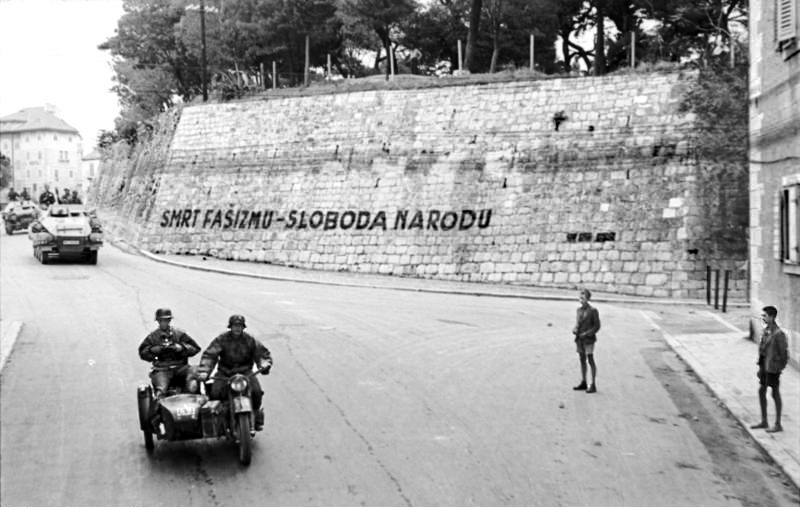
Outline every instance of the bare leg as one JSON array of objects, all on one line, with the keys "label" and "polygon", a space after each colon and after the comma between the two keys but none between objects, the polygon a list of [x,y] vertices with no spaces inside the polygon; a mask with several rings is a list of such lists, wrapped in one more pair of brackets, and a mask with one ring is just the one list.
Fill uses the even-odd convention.
[{"label": "bare leg", "polygon": [[[593,355],[594,354],[587,354],[587,358],[589,365],[591,369],[592,379],[592,384],[595,384],[596,374],[597,370]],[[585,377],[585,369],[584,371],[584,379]]]},{"label": "bare leg", "polygon": [[761,422],[757,424],[751,426],[751,429],[762,429],[768,427],[767,418],[766,386],[762,384],[759,389],[758,393],[759,397],[760,408],[761,414]]}]

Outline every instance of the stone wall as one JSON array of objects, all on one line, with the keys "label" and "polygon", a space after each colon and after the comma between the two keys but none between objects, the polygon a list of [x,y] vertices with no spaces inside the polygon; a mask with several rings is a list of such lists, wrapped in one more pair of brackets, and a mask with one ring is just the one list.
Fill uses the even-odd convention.
[{"label": "stone wall", "polygon": [[326,270],[345,270],[481,282],[499,282],[562,287],[585,286],[597,290],[649,296],[705,297],[706,265],[732,270],[731,297],[744,296],[745,281],[747,192],[746,173],[726,171],[721,164],[696,159],[693,149],[693,118],[676,112],[684,84],[693,74],[665,73],[501,83],[411,90],[373,91],[185,107],[164,161],[146,178],[138,177],[140,189],[120,199],[144,203],[137,213],[120,211],[124,204],[105,201],[104,212],[120,227],[119,217],[129,217],[137,229],[125,232],[141,246],[155,252],[197,254]]}]

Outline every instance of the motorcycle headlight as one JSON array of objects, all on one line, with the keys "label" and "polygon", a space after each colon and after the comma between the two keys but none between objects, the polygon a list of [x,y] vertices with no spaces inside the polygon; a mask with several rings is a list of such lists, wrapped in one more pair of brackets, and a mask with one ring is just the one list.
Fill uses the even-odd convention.
[{"label": "motorcycle headlight", "polygon": [[236,376],[231,382],[230,386],[233,391],[240,393],[244,391],[247,387],[247,380],[242,376]]}]

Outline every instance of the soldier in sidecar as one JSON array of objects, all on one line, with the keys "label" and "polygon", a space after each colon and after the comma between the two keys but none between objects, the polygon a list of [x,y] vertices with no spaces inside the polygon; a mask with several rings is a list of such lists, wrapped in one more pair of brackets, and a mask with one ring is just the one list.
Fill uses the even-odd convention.
[{"label": "soldier in sidecar", "polygon": [[[208,373],[214,369],[214,364],[206,361],[199,375],[187,364],[187,379],[182,386],[180,375],[175,375],[165,385],[159,375],[151,375],[153,385],[140,385],[138,392],[138,400],[140,427],[143,432],[146,449],[150,450],[154,448],[153,434],[160,440],[174,441],[224,436],[234,441],[239,446],[239,461],[247,466],[251,459],[251,441],[259,427],[256,422],[263,422],[263,413],[260,409],[260,403],[254,407],[254,398],[262,393],[254,376],[258,373],[267,374],[271,365],[271,358],[263,358],[262,368],[252,372],[252,359],[247,370],[240,368],[236,373],[219,367],[217,374],[209,379]],[[211,400],[204,394],[197,393],[197,377],[203,381],[213,380],[216,387],[212,390],[212,383],[201,383],[202,391],[215,394]],[[153,350],[153,344],[146,339],[139,351],[143,359],[142,348],[156,354],[160,349]],[[255,418],[260,411],[261,417]]]}]

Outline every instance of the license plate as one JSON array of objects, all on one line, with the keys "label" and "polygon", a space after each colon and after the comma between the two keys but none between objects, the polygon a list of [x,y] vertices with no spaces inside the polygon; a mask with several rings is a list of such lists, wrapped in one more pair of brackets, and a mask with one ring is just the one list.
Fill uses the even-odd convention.
[{"label": "license plate", "polygon": [[175,412],[177,417],[194,417],[195,411],[196,411],[196,407],[178,407]]},{"label": "license plate", "polygon": [[63,243],[65,245],[79,245],[81,241],[77,240],[64,240]]}]

